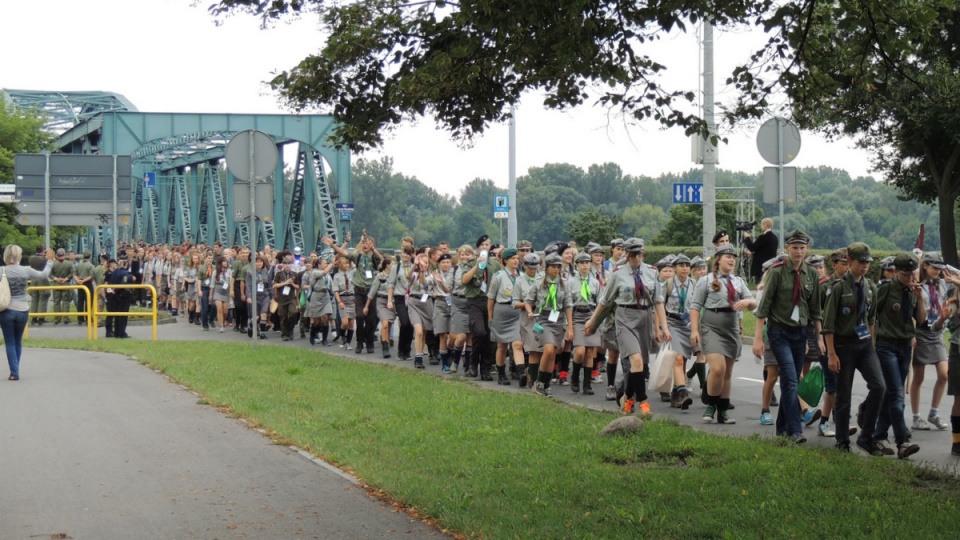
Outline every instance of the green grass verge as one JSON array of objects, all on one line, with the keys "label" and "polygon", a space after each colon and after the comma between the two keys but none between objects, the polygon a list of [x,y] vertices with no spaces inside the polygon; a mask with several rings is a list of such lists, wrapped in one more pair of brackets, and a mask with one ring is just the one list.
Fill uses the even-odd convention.
[{"label": "green grass verge", "polygon": [[254,350],[247,344],[188,342],[133,343],[125,341],[30,340],[29,346],[94,350],[127,354],[203,394],[208,403],[225,407],[275,432],[278,439],[291,442],[357,474],[366,482],[447,528],[473,538],[544,538],[859,537],[870,536],[931,538],[955,535],[960,489],[956,477],[889,459],[869,459],[824,448],[805,448],[770,439],[716,437],[665,421],[650,421],[638,435],[603,438],[596,433],[616,416],[564,405],[532,396],[483,390],[466,383],[399,368],[346,360],[305,350],[265,345]]}]

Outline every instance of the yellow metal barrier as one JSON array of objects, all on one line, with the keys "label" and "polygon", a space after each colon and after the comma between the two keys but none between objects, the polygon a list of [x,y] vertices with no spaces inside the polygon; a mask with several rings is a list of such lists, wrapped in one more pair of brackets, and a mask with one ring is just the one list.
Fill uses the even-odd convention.
[{"label": "yellow metal barrier", "polygon": [[[151,317],[152,321],[152,337],[153,341],[157,341],[157,293],[155,287],[149,284],[138,284],[116,285],[104,284],[96,287],[95,294],[99,295],[100,289],[149,289],[152,296],[151,303],[151,311],[146,313],[140,312],[118,312],[100,311],[94,306],[92,313],[95,326],[99,316],[145,317]],[[99,339],[95,331],[93,340]]]},{"label": "yellow metal barrier", "polygon": [[34,313],[32,312],[28,314],[28,323],[24,333],[24,338],[28,338],[29,321],[34,317],[43,317],[47,316],[60,317],[71,317],[76,316],[81,317],[85,316],[87,325],[88,340],[96,338],[95,324],[92,320],[93,307],[91,303],[91,295],[89,289],[83,285],[58,285],[56,286],[28,286],[26,292],[48,290],[82,290],[86,297],[88,309],[86,312],[44,312]]}]

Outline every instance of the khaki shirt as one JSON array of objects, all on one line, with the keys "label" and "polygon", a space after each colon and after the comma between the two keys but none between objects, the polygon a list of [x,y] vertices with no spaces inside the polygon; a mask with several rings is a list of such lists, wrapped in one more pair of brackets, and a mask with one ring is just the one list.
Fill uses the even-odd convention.
[{"label": "khaki shirt", "polygon": [[816,269],[805,262],[801,264],[801,294],[799,310],[799,321],[794,321],[791,316],[793,312],[793,298],[795,271],[791,261],[787,260],[780,264],[776,264],[768,271],[768,275],[761,300],[755,315],[759,319],[769,319],[773,322],[786,326],[796,328],[806,327],[812,321],[822,320],[820,302],[820,285]]},{"label": "khaki shirt", "polygon": [[[492,257],[488,258],[486,267],[482,270],[477,270],[474,275],[472,280],[464,286],[464,295],[468,298],[484,297],[483,284],[485,283],[489,286],[490,281],[497,272],[502,269],[502,265]],[[477,264],[477,260],[475,259],[467,264],[463,271],[467,272]]]},{"label": "khaki shirt", "polygon": [[[604,292],[601,302],[605,307],[614,305],[633,306],[637,305],[635,290],[635,282],[633,271],[629,265],[624,265],[611,274],[609,282]],[[640,298],[640,305],[649,307],[664,303],[663,289],[660,282],[655,268],[645,264],[637,267],[646,293]]]},{"label": "khaki shirt", "polygon": [[519,274],[516,276],[512,276],[507,269],[503,269],[494,275],[487,290],[486,297],[493,300],[497,304],[507,304],[514,305],[519,302],[522,302],[522,297],[517,296],[517,283],[520,278]]},{"label": "khaki shirt", "polygon": [[[911,339],[916,336],[916,328],[914,314],[919,299],[907,287],[903,286],[896,278],[885,282],[877,288],[877,297],[876,334],[878,338],[903,341]],[[908,293],[909,301],[908,305],[903,304],[904,291]],[[905,309],[910,315],[909,319],[905,322],[903,313]]]},{"label": "khaki shirt", "polygon": [[[587,307],[592,308],[596,308],[601,292],[600,282],[590,271],[584,279],[577,271],[567,282],[568,290],[573,300],[574,307],[581,308]],[[586,280],[587,287],[586,299],[583,298],[583,285]]]},{"label": "khaki shirt", "polygon": [[877,285],[866,277],[862,278],[866,303],[865,313],[858,313],[857,298],[851,283],[852,279],[849,273],[843,278],[833,283],[827,294],[827,299],[823,314],[822,335],[834,334],[839,337],[856,337],[855,327],[859,324],[865,324],[869,327],[875,325],[877,317]]},{"label": "khaki shirt", "polygon": [[[351,262],[355,265],[356,272],[354,276],[354,280],[356,287],[364,289],[370,288],[373,282],[373,279],[377,276],[381,259],[375,255],[372,251],[368,254],[363,253],[360,249],[349,256]],[[368,270],[370,277],[367,277]]]}]

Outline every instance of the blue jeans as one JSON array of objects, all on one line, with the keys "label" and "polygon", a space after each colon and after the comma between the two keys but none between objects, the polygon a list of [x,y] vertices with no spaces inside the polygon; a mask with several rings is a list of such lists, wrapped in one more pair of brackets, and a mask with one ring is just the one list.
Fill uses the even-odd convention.
[{"label": "blue jeans", "polygon": [[876,353],[878,357],[886,388],[876,427],[873,436],[874,440],[884,440],[888,438],[888,430],[892,426],[897,446],[909,442],[911,434],[907,427],[904,417],[904,385],[908,374],[911,358],[912,349],[910,341],[906,340],[901,342],[878,339],[876,345]]},{"label": "blue jeans", "polygon": [[10,370],[10,374],[15,377],[19,378],[19,367],[22,348],[22,339],[28,319],[28,312],[9,309],[0,312],[0,329],[4,338],[6,353]]},{"label": "blue jeans", "polygon": [[781,392],[780,404],[776,421],[776,435],[794,436],[802,434],[802,417],[797,392],[798,376],[801,371],[804,359],[807,338],[806,329],[802,327],[792,328],[776,324],[769,324],[767,332],[772,351],[776,359],[779,369],[779,381]]}]

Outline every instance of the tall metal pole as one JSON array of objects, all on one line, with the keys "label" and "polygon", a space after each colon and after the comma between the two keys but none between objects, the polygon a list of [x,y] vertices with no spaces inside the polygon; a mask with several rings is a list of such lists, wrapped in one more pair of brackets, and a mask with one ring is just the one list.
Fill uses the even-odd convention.
[{"label": "tall metal pole", "polygon": [[710,20],[704,18],[703,25],[703,113],[709,135],[703,146],[703,191],[702,195],[703,225],[703,246],[705,255],[712,255],[713,251],[712,239],[716,228],[716,177],[717,149],[714,140],[716,133],[716,126],[714,116],[714,80],[713,27]]},{"label": "tall metal pole", "polygon": [[515,107],[511,104],[511,116],[509,122],[509,157],[508,188],[509,200],[508,225],[508,234],[507,247],[515,247],[518,241],[517,218],[516,167],[516,138]]},{"label": "tall metal pole", "polygon": [[45,155],[45,160],[44,211],[45,244],[46,249],[51,249],[51,236],[50,213],[50,154],[48,151]]},{"label": "tall metal pole", "polygon": [[[255,145],[254,141],[255,131],[250,129],[248,133],[249,141],[249,159],[248,163],[249,179],[250,212],[249,223],[250,247],[250,254],[248,258],[248,264],[254,277],[253,281],[247,285],[247,296],[252,295],[253,300],[250,304],[249,311],[248,325],[254,325],[258,324],[258,311],[256,285],[258,275],[255,264],[256,248],[257,243],[256,238],[258,232],[255,227],[256,223],[256,216],[255,199],[257,182],[254,164],[255,158],[254,151]],[[255,331],[252,341],[252,347],[256,349],[260,330],[254,326]],[[248,276],[241,276],[237,279],[246,280]]]},{"label": "tall metal pole", "polygon": [[117,245],[119,237],[118,212],[118,177],[117,164],[118,156],[113,154],[113,183],[112,181],[113,191],[112,195],[113,203],[112,209],[113,211],[113,257],[117,259]]},{"label": "tall metal pole", "polygon": [[783,251],[785,238],[784,227],[784,160],[785,162],[783,139],[783,131],[785,120],[781,118],[777,118],[777,130],[778,162],[777,167],[779,187],[779,220],[780,224],[779,249]]}]

